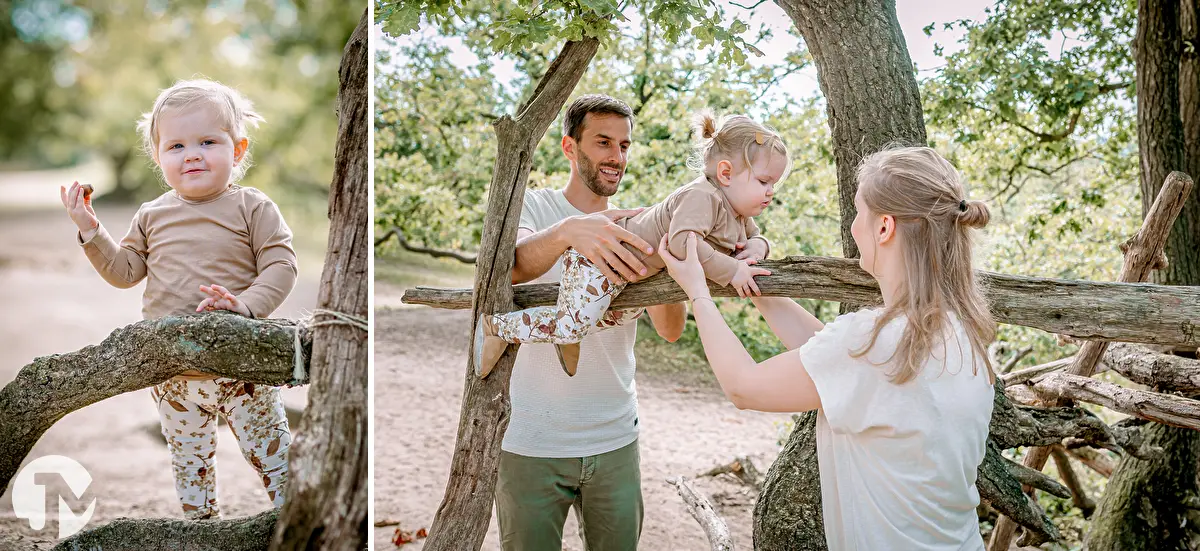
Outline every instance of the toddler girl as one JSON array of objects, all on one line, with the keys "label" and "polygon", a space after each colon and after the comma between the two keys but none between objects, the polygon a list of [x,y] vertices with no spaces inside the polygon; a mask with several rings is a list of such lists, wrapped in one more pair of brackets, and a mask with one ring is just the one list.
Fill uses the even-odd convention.
[{"label": "toddler girl", "polygon": [[[87,258],[105,281],[118,288],[129,288],[146,278],[142,312],[145,319],[223,308],[248,317],[267,317],[291,291],[297,276],[297,260],[291,245],[291,233],[276,205],[261,191],[236,184],[249,166],[247,126],[263,121],[247,99],[233,89],[209,80],[181,81],[161,93],[138,125],[144,146],[172,190],[140,206],[125,237],[118,244],[99,222],[91,205],[91,196],[78,182],[60,190],[64,206],[79,229],[78,239]],[[215,457],[217,414],[224,418],[237,439],[244,457],[260,474],[269,499],[276,506],[282,505],[288,472],[287,452],[292,439],[278,388],[188,371],[153,388],[152,393],[172,458],[177,494],[187,519],[218,518]]]}]

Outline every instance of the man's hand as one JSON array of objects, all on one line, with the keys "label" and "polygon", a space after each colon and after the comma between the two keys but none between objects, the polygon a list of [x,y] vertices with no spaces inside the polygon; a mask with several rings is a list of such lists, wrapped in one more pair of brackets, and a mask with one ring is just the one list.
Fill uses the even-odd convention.
[{"label": "man's hand", "polygon": [[740,260],[735,274],[730,283],[738,292],[739,297],[744,298],[761,294],[754,279],[754,276],[772,274],[769,270],[752,266],[753,263],[747,260]]},{"label": "man's hand", "polygon": [[560,226],[563,238],[567,244],[585,257],[605,275],[612,283],[637,282],[648,272],[646,266],[631,252],[623,246],[622,242],[628,243],[648,254],[653,254],[654,248],[643,239],[614,223],[617,220],[635,215],[641,212],[643,208],[634,209],[611,209],[589,215],[572,217],[562,221]]},{"label": "man's hand", "polygon": [[84,242],[88,241],[97,233],[99,226],[99,221],[91,205],[91,185],[81,185],[75,181],[69,190],[65,186],[60,186],[60,193],[63,206],[67,209],[69,217],[76,225]]},{"label": "man's hand", "polygon": [[219,285],[215,285],[208,286],[201,285],[200,290],[209,295],[198,306],[196,312],[219,310],[227,310],[232,311],[247,317],[253,317],[253,315],[245,304],[225,288]]},{"label": "man's hand", "polygon": [[752,238],[745,242],[740,242],[735,245],[735,251],[741,251],[736,254],[735,259],[740,260],[754,260],[749,264],[753,264],[765,259],[769,251],[768,243],[763,239],[759,238]]}]

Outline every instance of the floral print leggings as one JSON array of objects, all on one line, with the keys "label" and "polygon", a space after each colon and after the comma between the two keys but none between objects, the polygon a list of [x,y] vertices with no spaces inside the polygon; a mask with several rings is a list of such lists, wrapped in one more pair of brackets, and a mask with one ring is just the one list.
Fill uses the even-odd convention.
[{"label": "floral print leggings", "polygon": [[218,414],[225,419],[237,440],[243,456],[259,473],[270,501],[277,507],[284,503],[283,493],[288,477],[288,450],[292,439],[279,388],[230,379],[193,380],[173,378],[152,388],[152,395],[158,407],[162,431],[171,453],[177,495],[182,505],[185,518],[192,520],[219,517],[216,487],[216,432]]},{"label": "floral print leggings", "polygon": [[645,309],[607,310],[612,301],[624,288],[626,284],[614,284],[585,257],[573,249],[568,249],[563,256],[559,295],[555,306],[536,307],[504,314],[495,314],[492,318],[499,337],[508,342],[519,343],[544,343],[567,344],[577,343],[594,330],[608,328],[624,324],[639,318]]}]

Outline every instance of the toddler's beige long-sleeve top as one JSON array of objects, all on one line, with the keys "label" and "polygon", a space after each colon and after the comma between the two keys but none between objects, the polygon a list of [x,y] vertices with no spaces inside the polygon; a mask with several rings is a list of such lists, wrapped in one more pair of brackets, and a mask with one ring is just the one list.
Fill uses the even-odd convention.
[{"label": "toddler's beige long-sleeve top", "polygon": [[[735,249],[735,244],[760,235],[753,218],[737,216],[718,184],[701,175],[695,180],[675,190],[667,198],[632,217],[620,220],[616,223],[642,238],[656,248],[663,235],[668,235],[670,252],[677,257],[686,256],[686,232],[695,232],[704,239],[697,242],[697,252],[707,278],[723,286],[728,285],[736,273],[739,262],[730,255]],[[658,253],[648,255],[626,243],[626,248],[637,255],[646,265],[651,275],[660,271],[666,267]]]},{"label": "toddler's beige long-sleeve top", "polygon": [[144,320],[190,313],[208,296],[198,287],[215,284],[224,286],[248,307],[254,317],[263,318],[271,314],[293,289],[297,276],[297,259],[291,243],[292,235],[278,208],[265,194],[254,188],[233,185],[214,197],[194,201],[181,198],[176,192],[170,191],[141,206],[135,215],[127,234],[118,245],[102,225],[90,240],[81,244],[86,256],[105,281],[118,288],[129,288],[147,278],[142,311]]}]

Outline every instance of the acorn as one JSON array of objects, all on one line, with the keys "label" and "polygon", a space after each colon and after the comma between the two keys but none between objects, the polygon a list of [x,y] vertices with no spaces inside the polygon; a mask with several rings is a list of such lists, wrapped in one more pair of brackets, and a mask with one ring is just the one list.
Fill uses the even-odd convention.
[{"label": "acorn", "polygon": [[89,200],[91,195],[94,190],[93,186],[89,184],[83,184],[79,187],[81,187],[83,191],[83,197],[85,201]]}]

